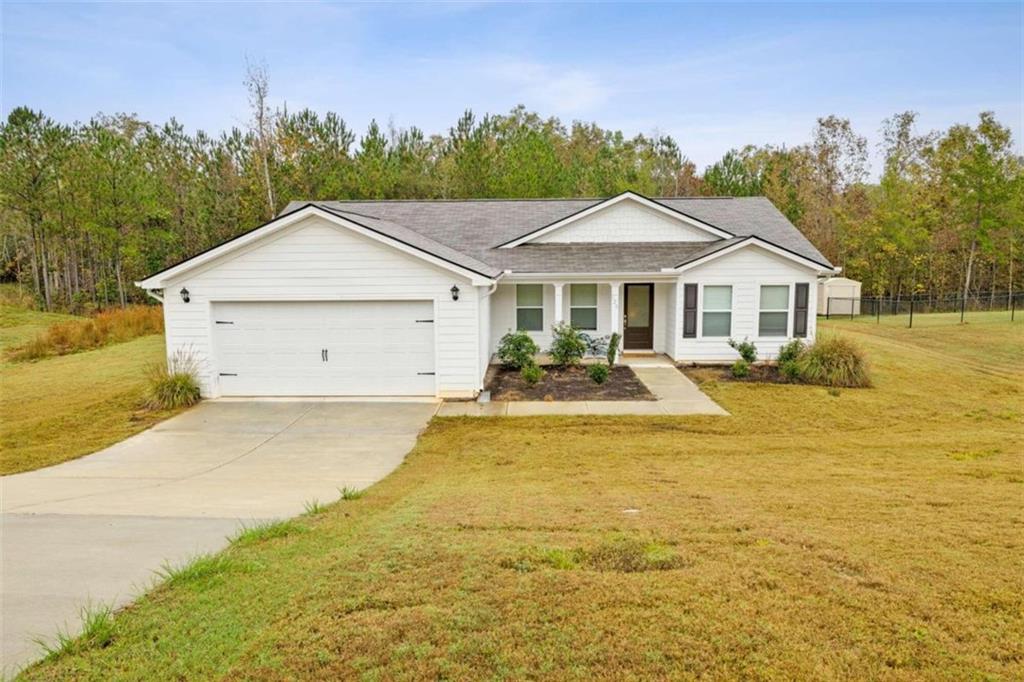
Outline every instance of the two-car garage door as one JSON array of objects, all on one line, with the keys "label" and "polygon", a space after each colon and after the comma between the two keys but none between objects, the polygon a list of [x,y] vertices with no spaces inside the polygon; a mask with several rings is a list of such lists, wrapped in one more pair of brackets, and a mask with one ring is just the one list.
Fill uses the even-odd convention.
[{"label": "two-car garage door", "polygon": [[214,348],[222,395],[251,396],[410,396],[435,394],[434,310],[433,301],[328,301],[262,302],[221,302],[212,304]]}]

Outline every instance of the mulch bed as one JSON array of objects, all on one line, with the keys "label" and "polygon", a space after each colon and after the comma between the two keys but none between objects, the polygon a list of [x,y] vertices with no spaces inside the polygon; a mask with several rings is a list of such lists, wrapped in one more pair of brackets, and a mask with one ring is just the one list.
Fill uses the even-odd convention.
[{"label": "mulch bed", "polygon": [[598,385],[588,376],[583,366],[565,368],[545,366],[546,376],[533,387],[528,386],[522,378],[518,370],[509,370],[499,367],[491,369],[486,387],[491,393],[491,401],[592,401],[657,400],[628,366],[617,365],[611,368],[611,372],[605,384]]},{"label": "mulch bed", "polygon": [[710,365],[678,365],[679,370],[698,385],[710,381],[753,383],[775,383],[780,384],[793,383],[781,374],[777,365],[751,365],[749,376],[741,378],[734,377],[731,372],[730,366]]}]

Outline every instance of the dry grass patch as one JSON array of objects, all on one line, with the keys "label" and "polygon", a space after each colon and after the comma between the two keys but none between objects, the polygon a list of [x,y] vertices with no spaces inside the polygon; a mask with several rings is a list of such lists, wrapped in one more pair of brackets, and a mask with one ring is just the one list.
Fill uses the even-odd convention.
[{"label": "dry grass patch", "polygon": [[163,333],[163,316],[160,306],[145,306],[137,305],[124,308],[116,308],[101,312],[89,318],[79,318],[57,322],[25,343],[9,351],[10,359],[17,361],[36,360],[52,356],[65,355],[86,350],[92,350],[109,344],[122,342],[143,336]]},{"label": "dry grass patch", "polygon": [[1024,398],[1020,382],[915,350],[912,338],[897,341],[863,335],[874,369],[875,389],[829,395],[823,387],[710,382],[704,386],[733,417],[556,417],[435,420],[400,468],[356,504],[339,504],[303,521],[311,531],[230,548],[232,562],[214,579],[158,589],[119,616],[111,645],[33,667],[25,679],[211,678],[242,679],[653,679],[707,677],[715,679],[1021,679],[1024,675],[1024,576],[1022,572]]}]

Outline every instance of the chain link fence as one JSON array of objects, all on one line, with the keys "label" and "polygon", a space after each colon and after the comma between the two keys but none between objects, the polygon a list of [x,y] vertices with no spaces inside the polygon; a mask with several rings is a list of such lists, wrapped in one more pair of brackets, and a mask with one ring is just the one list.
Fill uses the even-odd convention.
[{"label": "chain link fence", "polygon": [[884,320],[890,323],[898,318],[909,327],[913,327],[915,316],[929,315],[929,322],[968,322],[972,316],[983,314],[987,320],[1005,315],[1008,321],[1016,321],[1017,310],[1024,305],[1024,292],[986,292],[964,296],[960,294],[935,295],[923,294],[899,297],[870,296],[854,297],[827,297],[825,318],[873,318],[880,323]]}]

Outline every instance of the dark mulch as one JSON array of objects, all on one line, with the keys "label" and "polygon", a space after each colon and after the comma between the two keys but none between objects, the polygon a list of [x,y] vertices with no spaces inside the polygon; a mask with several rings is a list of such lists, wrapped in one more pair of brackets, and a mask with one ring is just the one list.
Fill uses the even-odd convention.
[{"label": "dark mulch", "polygon": [[751,365],[749,376],[741,378],[734,377],[731,372],[730,366],[710,365],[681,365],[677,368],[698,385],[710,381],[719,381],[753,383],[793,383],[780,373],[777,365]]},{"label": "dark mulch", "polygon": [[589,378],[584,366],[561,368],[545,366],[546,376],[533,387],[529,387],[522,378],[519,371],[493,367],[486,388],[491,391],[491,401],[523,401],[538,400],[571,401],[652,400],[656,399],[628,366],[617,365],[612,368],[606,383],[599,385]]}]

